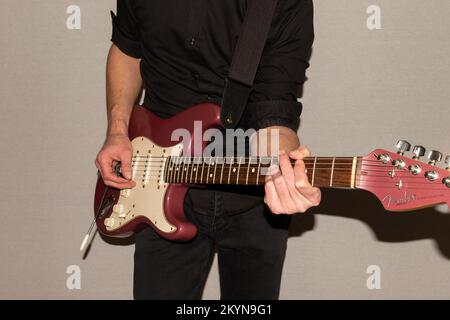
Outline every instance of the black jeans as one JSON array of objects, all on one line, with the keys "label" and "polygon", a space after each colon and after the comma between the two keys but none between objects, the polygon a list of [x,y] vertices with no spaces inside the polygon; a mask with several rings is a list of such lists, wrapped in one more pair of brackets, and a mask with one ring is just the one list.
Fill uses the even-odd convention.
[{"label": "black jeans", "polygon": [[287,242],[290,215],[273,215],[263,203],[242,213],[231,215],[225,213],[223,199],[220,192],[211,191],[210,203],[208,212],[198,213],[185,204],[185,214],[198,228],[198,235],[191,241],[182,243],[169,241],[162,238],[148,227],[136,235],[134,278],[134,299],[200,299],[207,276],[209,272],[214,254],[217,250],[220,279],[221,299],[278,299]]}]

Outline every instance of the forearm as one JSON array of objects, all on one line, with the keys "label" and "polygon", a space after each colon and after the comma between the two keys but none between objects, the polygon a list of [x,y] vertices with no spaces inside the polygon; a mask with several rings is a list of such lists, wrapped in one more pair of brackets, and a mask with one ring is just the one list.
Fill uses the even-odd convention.
[{"label": "forearm", "polygon": [[121,52],[119,48],[113,44],[108,55],[106,74],[107,112],[108,124],[107,135],[123,134],[127,134],[129,121],[132,109],[136,102],[137,97],[142,87],[142,81],[139,68],[140,60],[128,56]]},{"label": "forearm", "polygon": [[267,129],[272,130],[278,130],[279,134],[279,151],[284,150],[284,151],[289,152],[295,149],[297,149],[300,145],[300,141],[298,136],[296,132],[289,128],[280,126],[273,126],[275,127],[270,127]]},{"label": "forearm", "polygon": [[277,155],[282,150],[289,152],[296,149],[300,146],[300,141],[298,136],[296,132],[291,129],[287,127],[279,126],[273,126],[258,130],[256,134],[256,139],[252,139],[251,148],[252,154],[265,155]]}]

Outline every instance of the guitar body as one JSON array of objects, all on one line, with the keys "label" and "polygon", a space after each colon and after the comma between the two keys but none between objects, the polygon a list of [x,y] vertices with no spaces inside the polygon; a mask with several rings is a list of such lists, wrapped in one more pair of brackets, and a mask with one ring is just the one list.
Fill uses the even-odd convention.
[{"label": "guitar body", "polygon": [[[150,226],[163,237],[170,240],[183,241],[192,239],[196,234],[196,227],[185,218],[183,206],[188,187],[183,184],[166,183],[163,178],[164,162],[166,156],[200,156],[207,142],[194,147],[193,142],[196,136],[211,128],[220,127],[220,114],[219,105],[204,103],[192,107],[168,119],[161,119],[144,107],[136,106],[132,113],[129,126],[129,136],[133,146],[133,179],[137,184],[134,189],[119,190],[105,186],[100,175],[97,181],[94,202],[94,211],[98,230],[105,235],[115,237],[126,237],[145,227]],[[177,129],[181,129],[189,133],[190,138],[183,137],[181,143],[179,135],[175,140],[172,136]]]}]

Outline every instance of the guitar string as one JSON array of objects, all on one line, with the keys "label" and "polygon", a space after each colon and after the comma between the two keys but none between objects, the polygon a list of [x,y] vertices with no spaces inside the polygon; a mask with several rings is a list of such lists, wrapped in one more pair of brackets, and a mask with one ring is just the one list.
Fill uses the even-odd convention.
[{"label": "guitar string", "polygon": [[[180,181],[187,181],[198,180],[202,181],[208,179],[218,180],[216,175],[216,177],[212,176],[211,178],[212,173],[208,174],[202,173],[204,174],[196,177],[191,177],[181,176],[181,172],[179,176],[172,177],[164,177],[163,175],[157,176],[147,176],[142,179],[138,177],[133,177],[135,181],[148,180],[154,179],[165,180],[167,178],[167,180]],[[384,176],[371,176],[356,174],[356,178],[360,180],[360,182],[367,182],[374,183],[372,182],[393,183],[398,182],[398,180],[394,180],[393,178]],[[411,181],[409,180],[405,183],[417,184],[421,184],[430,187],[434,186],[438,184],[440,186],[444,185],[440,179],[433,181]],[[340,177],[333,180],[334,183],[338,183],[339,181],[348,183],[348,178],[344,178]],[[233,181],[239,180],[243,180],[245,176],[239,176],[235,174],[231,176]],[[256,180],[254,176],[249,176],[249,181]],[[398,177],[403,180],[408,178],[410,179],[416,177]],[[377,178],[383,178],[382,180],[378,180]]]}]

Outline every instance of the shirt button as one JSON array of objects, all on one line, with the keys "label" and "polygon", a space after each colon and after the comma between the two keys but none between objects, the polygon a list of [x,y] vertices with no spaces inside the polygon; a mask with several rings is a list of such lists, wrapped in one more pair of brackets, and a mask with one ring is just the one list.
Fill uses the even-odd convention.
[{"label": "shirt button", "polygon": [[194,46],[196,41],[196,38],[192,37],[190,40],[189,44],[192,46]]}]

